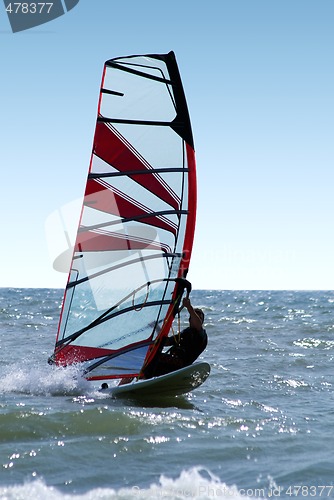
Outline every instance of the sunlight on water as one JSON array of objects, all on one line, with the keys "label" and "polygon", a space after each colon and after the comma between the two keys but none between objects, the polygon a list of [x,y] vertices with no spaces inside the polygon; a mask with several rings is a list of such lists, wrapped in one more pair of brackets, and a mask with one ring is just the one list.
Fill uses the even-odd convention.
[{"label": "sunlight on water", "polygon": [[300,339],[296,341],[294,341],[294,345],[302,347],[306,349],[309,348],[317,348],[319,347],[325,349],[333,349],[334,347],[334,341],[330,340],[317,339],[313,338],[303,338],[305,339]]}]

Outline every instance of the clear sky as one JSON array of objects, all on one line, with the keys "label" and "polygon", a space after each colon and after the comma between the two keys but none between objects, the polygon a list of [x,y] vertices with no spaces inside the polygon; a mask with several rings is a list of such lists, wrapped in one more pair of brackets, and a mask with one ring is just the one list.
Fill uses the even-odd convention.
[{"label": "clear sky", "polygon": [[333,58],[334,36],[334,0],[170,0],[166,2],[155,0],[80,0],[79,4],[64,16],[36,28],[13,34],[4,8],[0,4],[0,29],[1,213],[0,286],[29,287],[65,287],[67,276],[54,271],[49,256],[44,226],[50,213],[83,194],[93,139],[99,89],[104,61],[114,56],[175,51],[186,94],[192,122],[198,166],[198,214],[194,250],[189,276],[195,289],[332,289],[334,281],[334,195],[334,80]]}]

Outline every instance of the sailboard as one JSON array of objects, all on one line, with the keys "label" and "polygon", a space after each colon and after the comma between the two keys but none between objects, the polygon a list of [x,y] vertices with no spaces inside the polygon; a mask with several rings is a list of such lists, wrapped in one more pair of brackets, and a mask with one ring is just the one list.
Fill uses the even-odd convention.
[{"label": "sailboard", "polygon": [[161,349],[162,341],[169,331],[183,295],[190,285],[186,280],[193,244],[196,213],[196,170],[193,138],[187,105],[175,55],[171,52],[167,54],[138,55],[109,59],[104,65],[93,146],[79,224],[66,288],[64,294],[55,347],[50,361],[62,367],[80,362],[86,379],[93,381],[140,378],[143,369]]},{"label": "sailboard", "polygon": [[140,399],[143,398],[169,397],[177,395],[182,395],[186,394],[202,385],[209,375],[211,368],[209,364],[205,362],[196,362],[191,365],[160,376],[131,382],[127,384],[114,387],[107,387],[108,384],[101,388],[101,392],[109,392],[113,397],[132,398]]}]

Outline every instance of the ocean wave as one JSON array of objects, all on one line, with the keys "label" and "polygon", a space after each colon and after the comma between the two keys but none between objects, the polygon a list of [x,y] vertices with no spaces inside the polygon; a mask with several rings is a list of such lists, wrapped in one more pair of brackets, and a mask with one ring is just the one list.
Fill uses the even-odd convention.
[{"label": "ocean wave", "polygon": [[185,500],[190,498],[197,500],[211,500],[215,498],[239,500],[247,500],[254,497],[264,499],[271,493],[271,485],[269,488],[239,489],[234,485],[228,486],[226,483],[222,482],[208,470],[198,467],[194,467],[188,470],[183,470],[178,478],[174,479],[163,475],[160,476],[158,483],[153,483],[148,486],[133,485],[132,487],[124,487],[119,489],[105,488],[94,488],[87,492],[80,494],[67,494],[54,487],[48,485],[41,479],[35,479],[20,485],[0,487],[0,498],[7,500],[24,500],[28,498],[33,498],[36,500],[43,500],[47,498],[51,500],[122,500],[159,500],[160,498],[166,500]]}]

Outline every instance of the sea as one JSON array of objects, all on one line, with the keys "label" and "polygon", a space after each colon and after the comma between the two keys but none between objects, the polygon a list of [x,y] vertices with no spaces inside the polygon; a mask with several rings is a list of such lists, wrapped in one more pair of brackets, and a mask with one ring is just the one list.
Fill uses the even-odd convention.
[{"label": "sea", "polygon": [[[334,291],[249,291],[193,290],[191,303],[204,309],[206,330],[209,338],[208,347],[200,358],[211,364],[211,374],[205,383],[188,395],[145,402],[117,399],[100,392],[81,377],[77,367],[59,368],[48,365],[47,358],[53,352],[63,290],[1,288],[0,297],[0,499],[39,500],[160,499],[181,500],[185,499],[334,498]],[[181,327],[186,326],[187,318],[185,314],[181,319]]]}]

